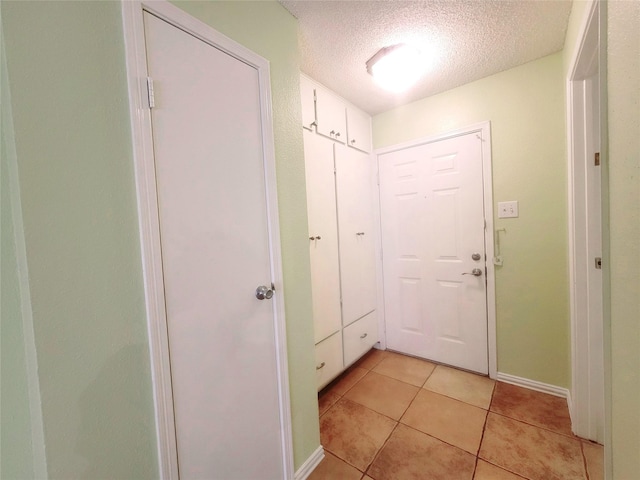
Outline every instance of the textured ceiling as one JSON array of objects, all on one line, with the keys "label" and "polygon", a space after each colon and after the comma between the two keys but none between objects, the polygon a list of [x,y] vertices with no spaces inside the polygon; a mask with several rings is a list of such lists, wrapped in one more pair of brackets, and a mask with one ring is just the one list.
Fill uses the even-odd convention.
[{"label": "textured ceiling", "polygon": [[[507,0],[381,1],[334,1],[314,0],[300,1],[280,0],[281,4],[299,20],[299,33],[302,71],[370,114],[376,114],[415,100],[439,93],[559,51],[563,48],[566,29],[571,8],[571,0]],[[380,48],[398,43],[409,43],[432,55],[432,61],[422,81],[408,92],[400,95],[388,93],[376,85],[366,71],[365,64]]]}]

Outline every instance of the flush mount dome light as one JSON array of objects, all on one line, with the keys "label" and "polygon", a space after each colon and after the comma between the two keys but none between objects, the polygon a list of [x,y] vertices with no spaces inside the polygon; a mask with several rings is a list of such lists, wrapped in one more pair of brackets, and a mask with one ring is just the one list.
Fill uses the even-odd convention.
[{"label": "flush mount dome light", "polygon": [[397,93],[406,90],[418,80],[425,70],[424,60],[419,50],[414,47],[404,44],[395,45],[383,48],[366,62],[367,71],[382,88]]}]

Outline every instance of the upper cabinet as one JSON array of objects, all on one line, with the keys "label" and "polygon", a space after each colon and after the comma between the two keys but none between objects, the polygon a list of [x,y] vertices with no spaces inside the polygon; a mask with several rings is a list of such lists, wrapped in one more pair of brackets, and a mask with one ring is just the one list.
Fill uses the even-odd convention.
[{"label": "upper cabinet", "polygon": [[371,153],[371,119],[369,115],[356,108],[321,85],[301,74],[300,80],[302,107],[302,122],[305,129],[314,131],[319,134],[338,142],[367,153]]},{"label": "upper cabinet", "polygon": [[315,85],[307,78],[301,75],[300,82],[302,113],[302,120],[303,128],[310,130],[312,130],[316,123],[315,102]]},{"label": "upper cabinet", "polygon": [[371,132],[371,120],[370,116],[348,105],[346,108],[347,134],[347,144],[352,147],[370,154],[372,141]]},{"label": "upper cabinet", "polygon": [[341,143],[346,143],[347,139],[346,130],[346,120],[345,105],[341,99],[321,87],[317,86],[315,90],[316,96],[317,133],[328,137]]}]

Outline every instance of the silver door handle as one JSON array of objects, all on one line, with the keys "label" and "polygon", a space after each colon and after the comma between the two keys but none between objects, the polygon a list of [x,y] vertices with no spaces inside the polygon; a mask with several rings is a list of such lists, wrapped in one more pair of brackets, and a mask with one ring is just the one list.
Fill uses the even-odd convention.
[{"label": "silver door handle", "polygon": [[262,285],[256,288],[256,298],[260,300],[269,299],[273,298],[273,289],[267,287],[267,286]]},{"label": "silver door handle", "polygon": [[479,268],[474,268],[470,273],[468,272],[462,273],[462,275],[466,275],[481,276],[482,274],[482,270]]}]

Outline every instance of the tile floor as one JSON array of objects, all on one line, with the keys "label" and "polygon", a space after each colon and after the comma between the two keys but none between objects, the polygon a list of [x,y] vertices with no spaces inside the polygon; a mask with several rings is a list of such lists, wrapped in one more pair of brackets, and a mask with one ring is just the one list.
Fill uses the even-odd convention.
[{"label": "tile floor", "polygon": [[387,351],[373,350],[321,392],[319,397],[321,442],[325,450],[325,458],[311,475],[309,480],[397,480],[422,479],[447,480],[602,480],[602,447],[572,435],[566,401],[560,398],[499,382],[477,375]]}]

